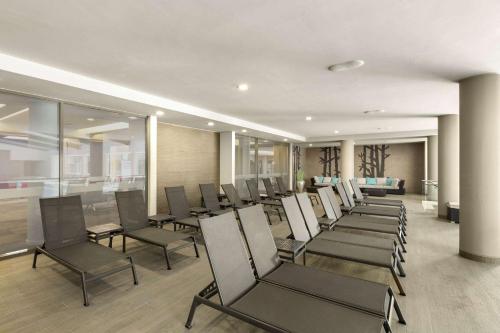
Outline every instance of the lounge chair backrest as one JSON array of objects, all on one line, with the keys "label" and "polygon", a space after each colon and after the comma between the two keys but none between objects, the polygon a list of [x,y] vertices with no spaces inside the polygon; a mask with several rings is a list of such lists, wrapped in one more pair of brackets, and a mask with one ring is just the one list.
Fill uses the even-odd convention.
[{"label": "lounge chair backrest", "polygon": [[243,230],[257,273],[258,277],[262,278],[276,268],[280,263],[277,249],[264,212],[263,206],[260,204],[237,210]]},{"label": "lounge chair backrest", "polygon": [[231,184],[222,184],[221,186],[229,201],[231,203],[238,206],[243,204],[243,203],[233,184],[229,183]]},{"label": "lounge chair backrest", "polygon": [[65,197],[40,199],[40,205],[43,231],[45,242],[44,244],[46,249],[54,249],[76,244],[80,243],[87,242],[87,234],[82,205],[81,197],[78,195]]},{"label": "lounge chair backrest", "polygon": [[353,188],[356,199],[361,200],[365,199],[358,184],[356,179],[350,179],[350,183],[352,188]]},{"label": "lounge chair backrest", "polygon": [[280,198],[276,195],[274,187],[270,179],[271,178],[263,178],[262,180],[264,184],[266,190],[267,196],[268,194],[269,199],[278,199]]},{"label": "lounge chair backrest", "polygon": [[296,193],[296,198],[305,221],[308,229],[312,238],[318,235],[321,231],[321,229],[316,216],[310,200],[306,192]]},{"label": "lounge chair backrest", "polygon": [[327,190],[332,188],[329,186],[327,187],[319,188],[317,191],[319,196],[325,212],[328,219],[333,219],[337,221],[338,217],[335,212],[331,203],[330,204],[330,199],[328,195]]},{"label": "lounge chair backrest", "polygon": [[282,177],[276,177],[276,179],[278,186],[280,192],[284,194],[288,191],[288,188],[285,183]]},{"label": "lounge chair backrest", "polygon": [[355,203],[351,189],[351,187],[350,183],[346,181],[342,181],[342,185],[346,194],[348,201],[351,207],[355,207]]},{"label": "lounge chair backrest", "polygon": [[229,305],[236,300],[254,286],[256,282],[250,263],[248,254],[245,247],[237,222],[233,214],[224,214],[214,217],[203,219],[199,221],[207,253],[219,294],[221,305]]},{"label": "lounge chair backrest", "polygon": [[352,208],[345,192],[344,189],[342,182],[340,182],[336,184],[336,186],[337,190],[341,198],[342,202],[345,207]]},{"label": "lounge chair backrest", "polygon": [[299,241],[308,242],[311,238],[298,204],[295,196],[291,196],[281,199],[282,203],[287,219],[289,226],[293,234],[295,239]]},{"label": "lounge chair backrest", "polygon": [[149,226],[148,216],[146,206],[144,199],[144,192],[141,190],[132,190],[130,191],[116,191],[115,196],[117,204],[120,222],[121,225],[125,231],[131,231],[141,229]]},{"label": "lounge chair backrest", "polygon": [[220,210],[220,203],[218,197],[218,196],[215,185],[212,183],[208,184],[199,184],[200,189],[205,207],[211,210]]},{"label": "lounge chair backrest", "polygon": [[247,179],[246,182],[249,191],[250,197],[253,202],[257,203],[261,201],[260,194],[258,188],[258,184],[256,180],[254,179]]},{"label": "lounge chair backrest", "polygon": [[170,213],[175,216],[176,219],[181,219],[186,218],[191,216],[190,211],[190,207],[185,193],[184,186],[177,186],[175,187],[165,187],[165,191],[168,203],[170,209]]},{"label": "lounge chair backrest", "polygon": [[343,215],[340,204],[338,198],[333,189],[331,187],[327,189],[326,190],[327,195],[330,200],[330,203],[333,208],[334,211],[337,218],[338,219],[340,219]]}]

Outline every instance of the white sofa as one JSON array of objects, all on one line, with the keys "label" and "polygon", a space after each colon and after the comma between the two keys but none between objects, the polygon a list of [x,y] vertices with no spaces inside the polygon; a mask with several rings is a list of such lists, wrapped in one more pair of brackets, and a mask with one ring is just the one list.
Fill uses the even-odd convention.
[{"label": "white sofa", "polygon": [[[401,180],[398,178],[394,178],[388,177],[384,178],[380,177],[376,178],[372,178],[366,177],[368,178],[356,178],[357,183],[358,183],[360,188],[372,188],[379,189],[394,190],[398,190],[399,188],[399,184]],[[377,184],[373,184],[374,181]]]}]

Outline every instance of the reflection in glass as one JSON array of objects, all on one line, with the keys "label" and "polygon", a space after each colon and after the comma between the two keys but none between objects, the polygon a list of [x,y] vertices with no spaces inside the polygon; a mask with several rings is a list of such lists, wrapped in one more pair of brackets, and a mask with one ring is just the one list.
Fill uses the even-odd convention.
[{"label": "reflection in glass", "polygon": [[114,196],[114,192],[118,190],[137,189],[145,190],[146,127],[144,118],[131,117],[118,113],[99,110],[78,106],[63,104],[62,111],[64,140],[63,145],[63,178],[61,182],[61,195],[81,194],[87,226],[109,223],[119,223],[119,219]]},{"label": "reflection in glass", "polygon": [[59,155],[58,104],[54,102],[10,94],[0,93],[0,240],[0,254],[13,252],[39,245],[43,242],[39,204],[39,197],[53,197],[59,195]]},{"label": "reflection in glass", "polygon": [[236,135],[235,154],[235,186],[240,196],[245,197],[249,197],[249,193],[246,184],[246,180],[257,177],[255,162],[256,150],[256,139],[251,137]]}]

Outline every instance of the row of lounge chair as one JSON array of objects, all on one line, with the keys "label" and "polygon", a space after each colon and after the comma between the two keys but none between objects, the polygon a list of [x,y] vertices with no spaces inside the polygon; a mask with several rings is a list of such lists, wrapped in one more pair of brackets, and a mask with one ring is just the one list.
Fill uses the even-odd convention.
[{"label": "row of lounge chair", "polygon": [[[178,227],[199,229],[199,217],[205,215],[214,216],[233,211],[233,207],[244,207],[233,202],[241,202],[232,184],[223,186],[228,193],[236,193],[231,203],[219,201],[217,192],[214,184],[200,184],[200,190],[206,207],[190,207],[183,186],[166,187],[165,191],[171,213],[176,218],[173,222],[174,231],[163,230],[162,216],[155,216],[161,229],[151,225],[144,199],[144,194],[142,190],[118,191],[115,195],[123,237],[122,248],[123,255],[111,249],[89,241],[86,228],[81,197],[78,195],[65,197],[40,199],[40,205],[43,231],[45,240],[43,245],[35,248],[32,267],[36,268],[38,255],[44,254],[80,275],[84,301],[85,306],[89,305],[87,286],[88,282],[128,269],[132,271],[134,284],[138,284],[133,257],[125,255],[127,238],[133,239],[162,248],[168,269],[172,269],[168,254],[193,245],[196,257],[200,257],[194,235],[177,232]],[[97,274],[93,273],[106,266],[114,266]]]},{"label": "row of lounge chair", "polygon": [[[392,289],[386,285],[331,273],[304,266],[282,262],[279,258],[270,228],[267,224],[265,206],[260,201],[257,205],[237,208],[237,219],[232,213],[201,219],[200,225],[213,275],[215,280],[194,297],[186,325],[190,329],[197,306],[203,304],[235,317],[271,332],[390,332],[389,316],[392,305],[401,324],[405,322]],[[292,233],[291,237],[307,243],[306,253],[342,259],[389,269],[401,294],[406,295],[396,272],[405,277],[401,262],[405,260],[399,244],[400,238],[375,237],[379,233],[387,233],[384,228],[377,232],[377,225],[398,226],[403,219],[394,219],[391,212],[385,215],[380,210],[374,210],[376,217],[349,215],[343,216],[332,187],[318,190],[327,216],[318,220],[306,193],[282,195],[280,201]],[[369,234],[356,234],[339,231],[340,217],[350,219],[353,224],[358,220]],[[377,221],[370,224],[363,224],[365,218]],[[216,295],[220,296],[218,303],[209,300]],[[242,236],[237,221],[241,223]],[[338,190],[346,190],[339,186]],[[330,218],[327,211],[332,212]]]}]

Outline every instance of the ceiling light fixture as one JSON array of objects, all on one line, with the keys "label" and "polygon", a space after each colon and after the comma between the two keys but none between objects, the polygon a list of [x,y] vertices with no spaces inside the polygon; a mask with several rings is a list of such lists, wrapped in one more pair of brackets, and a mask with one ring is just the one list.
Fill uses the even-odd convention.
[{"label": "ceiling light fixture", "polygon": [[5,104],[0,104],[0,108],[2,108],[6,106]]},{"label": "ceiling light fixture", "polygon": [[339,130],[334,130],[334,134],[338,134],[339,132]]},{"label": "ceiling light fixture", "polygon": [[16,112],[10,114],[1,118],[0,117],[0,121],[16,116],[25,112],[29,111],[29,108],[25,108],[25,109],[20,110]]},{"label": "ceiling light fixture", "polygon": [[306,118],[306,121],[311,121],[312,119],[312,117],[310,116],[306,116],[305,120]]},{"label": "ceiling light fixture", "polygon": [[238,90],[241,91],[247,91],[249,89],[249,85],[246,83],[241,83],[237,85]]},{"label": "ceiling light fixture", "polygon": [[241,132],[246,133],[248,131],[246,129],[242,129]]},{"label": "ceiling light fixture", "polygon": [[159,116],[163,116],[165,114],[164,111],[158,110],[157,112],[156,110],[156,115]]},{"label": "ceiling light fixture", "polygon": [[286,138],[284,138],[283,141],[285,141],[285,142],[289,140]]},{"label": "ceiling light fixture", "polygon": [[133,120],[139,119],[135,116],[129,116],[128,119]]},{"label": "ceiling light fixture", "polygon": [[213,125],[214,127],[214,122],[210,121],[210,123],[209,121],[207,125],[212,127]]},{"label": "ceiling light fixture", "polygon": [[328,70],[333,72],[337,72],[355,69],[360,67],[364,65],[364,61],[362,60],[352,60],[345,62],[336,64],[328,66]]},{"label": "ceiling light fixture", "polygon": [[96,120],[93,118],[87,118],[87,122],[88,121],[92,122]]},{"label": "ceiling light fixture", "polygon": [[368,110],[363,112],[363,113],[368,115],[373,114],[381,113],[385,113],[385,110],[383,109],[379,109],[375,110]]},{"label": "ceiling light fixture", "polygon": [[312,147],[314,145],[311,143],[310,142],[309,147]]}]

